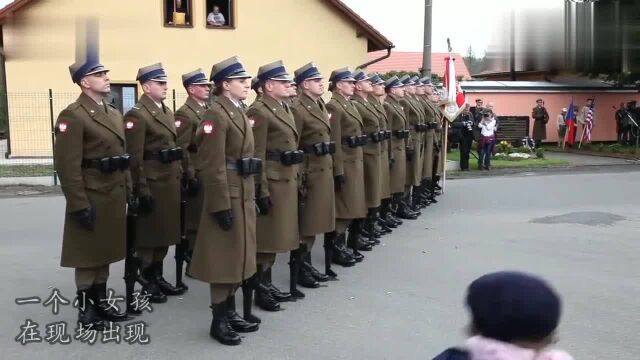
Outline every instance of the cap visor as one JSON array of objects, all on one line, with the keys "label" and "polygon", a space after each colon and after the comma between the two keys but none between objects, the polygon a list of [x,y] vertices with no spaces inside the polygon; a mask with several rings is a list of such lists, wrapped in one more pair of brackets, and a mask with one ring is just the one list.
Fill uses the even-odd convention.
[{"label": "cap visor", "polygon": [[109,72],[110,70],[106,68],[98,68],[100,69],[95,69],[85,74],[85,76],[91,75],[104,72]]},{"label": "cap visor", "polygon": [[231,79],[241,79],[252,78],[253,76],[243,71],[242,72],[236,73],[232,75],[226,77],[226,78]]},{"label": "cap visor", "polygon": [[269,78],[269,80],[280,81],[285,81],[292,82],[293,80],[293,79],[290,75],[286,74],[284,75],[280,75]]}]

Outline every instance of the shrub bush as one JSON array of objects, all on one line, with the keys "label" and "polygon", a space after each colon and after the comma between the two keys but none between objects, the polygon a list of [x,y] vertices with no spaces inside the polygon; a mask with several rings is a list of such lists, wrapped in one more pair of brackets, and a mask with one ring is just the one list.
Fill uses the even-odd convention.
[{"label": "shrub bush", "polygon": [[536,158],[540,159],[544,159],[544,149],[540,148],[539,148],[537,149],[536,150]]}]

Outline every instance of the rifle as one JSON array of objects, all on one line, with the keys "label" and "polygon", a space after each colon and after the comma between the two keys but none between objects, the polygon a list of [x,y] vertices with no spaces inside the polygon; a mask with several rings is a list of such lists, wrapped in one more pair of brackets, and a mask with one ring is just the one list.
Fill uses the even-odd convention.
[{"label": "rifle", "polygon": [[180,239],[175,248],[175,254],[174,256],[176,264],[176,288],[189,289],[183,281],[183,265],[185,261],[191,262],[187,260],[187,253],[189,246],[189,242],[187,237],[186,224],[186,203],[187,205],[186,196],[186,177],[183,177],[183,184],[181,193],[180,210]]},{"label": "rifle", "polygon": [[142,314],[142,310],[134,306],[134,293],[135,283],[138,282],[144,286],[144,280],[140,277],[141,261],[136,255],[136,226],[138,214],[138,202],[137,195],[134,195],[127,203],[126,244],[126,253],[124,271],[124,277],[126,288],[126,313],[131,314],[138,315]]}]

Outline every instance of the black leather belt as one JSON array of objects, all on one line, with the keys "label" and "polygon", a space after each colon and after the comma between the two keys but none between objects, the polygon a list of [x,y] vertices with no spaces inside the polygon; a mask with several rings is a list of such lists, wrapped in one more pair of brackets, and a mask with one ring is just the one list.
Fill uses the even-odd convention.
[{"label": "black leather belt", "polygon": [[164,164],[168,164],[175,161],[179,161],[183,159],[183,151],[181,147],[175,147],[177,148],[164,149],[157,152],[145,151],[143,154],[143,160],[155,160],[159,161]]},{"label": "black leather belt", "polygon": [[394,129],[393,134],[396,139],[407,139],[409,136],[409,130],[395,130]]},{"label": "black leather belt", "polygon": [[103,173],[111,173],[117,171],[124,171],[128,169],[130,162],[130,154],[124,154],[122,155],[101,158],[97,159],[83,159],[81,163],[81,168],[95,168],[99,170]]},{"label": "black leather belt", "polygon": [[328,142],[322,142],[311,145],[304,146],[300,149],[309,154],[314,154],[317,156],[322,156],[327,155],[334,154],[336,150],[336,144],[332,140]]},{"label": "black leather belt", "polygon": [[357,136],[348,136],[343,138],[342,143],[352,148],[355,148],[366,145],[368,142],[368,136],[366,135],[361,135]]},{"label": "black leather belt", "polygon": [[289,166],[302,163],[304,160],[304,151],[300,150],[294,150],[290,151],[266,151],[266,160],[275,161],[280,161],[284,166]]},{"label": "black leather belt", "polygon": [[226,160],[226,169],[231,170],[237,171],[241,176],[247,176],[260,174],[262,170],[262,160],[258,158],[244,158],[236,160]]},{"label": "black leather belt", "polygon": [[368,138],[374,143],[378,143],[385,140],[385,137],[386,131],[382,130],[382,131],[373,132],[369,134],[368,133]]}]

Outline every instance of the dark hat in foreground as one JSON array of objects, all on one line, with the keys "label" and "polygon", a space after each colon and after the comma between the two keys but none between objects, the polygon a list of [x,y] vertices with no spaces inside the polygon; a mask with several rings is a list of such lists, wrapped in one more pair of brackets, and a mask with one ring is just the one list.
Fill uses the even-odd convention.
[{"label": "dark hat in foreground", "polygon": [[540,340],[550,335],[558,327],[561,311],[561,300],[552,288],[543,280],[535,276],[519,272],[502,271],[485,275],[472,282],[468,288],[466,302],[470,309],[474,328],[483,336],[506,342],[517,340]]}]

